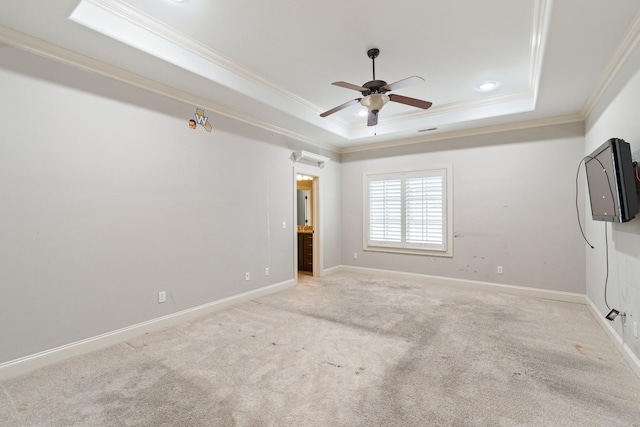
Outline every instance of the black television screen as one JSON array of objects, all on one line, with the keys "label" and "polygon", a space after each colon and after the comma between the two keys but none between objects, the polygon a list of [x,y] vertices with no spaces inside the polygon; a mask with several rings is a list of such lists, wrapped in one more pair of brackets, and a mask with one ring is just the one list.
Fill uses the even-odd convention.
[{"label": "black television screen", "polygon": [[593,220],[615,222],[627,222],[634,218],[639,211],[636,187],[635,168],[632,158],[629,143],[617,138],[611,138],[586,158],[585,164],[592,215]]}]

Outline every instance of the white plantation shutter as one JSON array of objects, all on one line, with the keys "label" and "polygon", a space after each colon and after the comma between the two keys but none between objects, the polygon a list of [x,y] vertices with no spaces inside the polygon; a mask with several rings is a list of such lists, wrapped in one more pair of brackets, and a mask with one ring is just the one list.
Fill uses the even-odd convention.
[{"label": "white plantation shutter", "polygon": [[402,242],[402,191],[400,179],[390,179],[388,180],[376,180],[371,182],[369,188],[369,232],[370,240],[382,242]]},{"label": "white plantation shutter", "polygon": [[448,228],[447,168],[412,172],[370,175],[365,175],[365,247],[371,249],[376,247],[389,248],[396,248],[406,252],[438,251],[447,252]]},{"label": "white plantation shutter", "polygon": [[434,249],[440,249],[444,240],[444,176],[439,175],[405,179],[405,204],[406,208],[405,215],[405,240],[408,247],[418,247]]}]

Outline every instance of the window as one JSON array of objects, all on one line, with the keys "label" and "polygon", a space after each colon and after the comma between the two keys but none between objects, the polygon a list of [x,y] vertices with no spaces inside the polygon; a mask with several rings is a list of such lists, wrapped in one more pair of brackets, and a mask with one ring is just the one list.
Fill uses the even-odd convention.
[{"label": "window", "polygon": [[451,243],[451,186],[450,182],[451,166],[426,170],[378,174],[364,174],[364,204],[365,214],[364,229],[364,249],[393,252],[414,253],[443,256],[452,256]]}]

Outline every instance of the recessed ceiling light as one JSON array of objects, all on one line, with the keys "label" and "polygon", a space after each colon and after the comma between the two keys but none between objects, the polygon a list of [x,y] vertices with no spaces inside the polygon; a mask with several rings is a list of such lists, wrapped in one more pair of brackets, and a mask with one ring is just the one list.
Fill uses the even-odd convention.
[{"label": "recessed ceiling light", "polygon": [[498,86],[498,82],[494,81],[485,81],[476,87],[476,89],[483,92],[487,92],[492,90],[496,88]]}]

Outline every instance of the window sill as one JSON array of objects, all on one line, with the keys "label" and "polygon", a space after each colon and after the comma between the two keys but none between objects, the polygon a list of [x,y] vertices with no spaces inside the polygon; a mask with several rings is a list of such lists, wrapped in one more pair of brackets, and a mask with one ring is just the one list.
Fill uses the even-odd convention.
[{"label": "window sill", "polygon": [[393,253],[415,255],[427,256],[434,257],[445,257],[452,258],[453,256],[452,250],[443,251],[437,250],[424,250],[412,248],[402,248],[383,246],[365,246],[363,247],[363,251],[376,252]]}]

